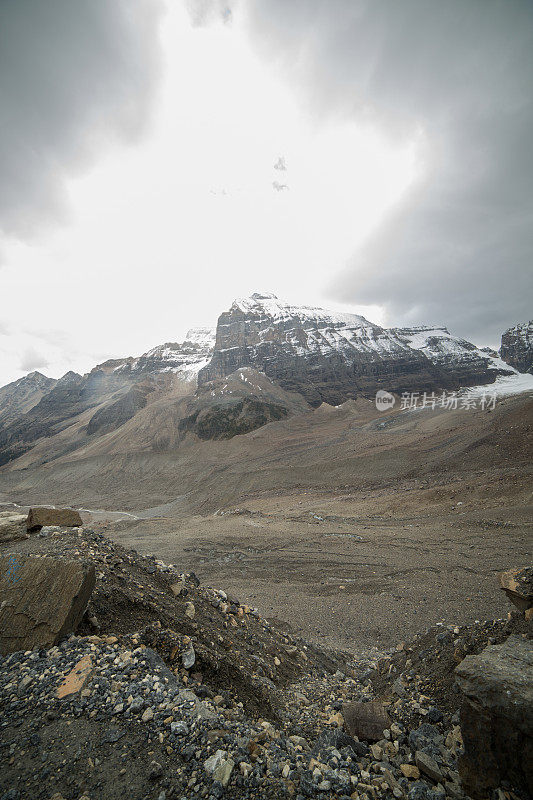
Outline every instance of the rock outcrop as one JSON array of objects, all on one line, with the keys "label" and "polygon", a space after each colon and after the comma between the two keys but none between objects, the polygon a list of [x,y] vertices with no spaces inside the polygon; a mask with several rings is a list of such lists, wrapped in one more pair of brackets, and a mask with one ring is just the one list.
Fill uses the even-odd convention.
[{"label": "rock outcrop", "polygon": [[46,526],[78,527],[82,525],[82,521],[78,512],[72,509],[62,509],[42,507],[31,508],[28,514],[26,524],[28,531],[37,531]]},{"label": "rock outcrop", "polygon": [[81,620],[95,584],[95,565],[78,561],[66,561],[60,559],[12,554],[0,557],[0,654],[30,650],[36,647],[50,647],[76,628]]},{"label": "rock outcrop", "polygon": [[433,390],[493,382],[497,375],[505,371],[500,362],[468,342],[451,336],[445,328],[422,327],[395,329],[385,329],[355,314],[329,312],[319,308],[293,306],[282,302],[270,294],[254,294],[250,298],[235,301],[229,311],[219,316],[214,354],[208,365],[199,371],[198,380],[200,384],[225,376],[244,366],[250,366],[264,373],[287,390],[301,393],[311,404],[318,405],[323,401],[335,405],[360,395],[373,395],[379,387],[393,392]]},{"label": "rock outcrop", "polygon": [[500,586],[512,603],[522,611],[527,611],[533,607],[533,567],[528,567],[521,569],[517,569],[505,571],[500,574]]},{"label": "rock outcrop", "polygon": [[526,372],[533,373],[533,320],[526,323],[519,324],[505,331],[502,335],[500,353],[502,359],[520,372]]},{"label": "rock outcrop", "polygon": [[464,792],[477,800],[485,798],[504,781],[520,795],[529,796],[533,793],[533,641],[511,635],[503,644],[487,647],[478,655],[467,656],[456,669],[457,680],[462,693],[461,728],[465,751],[458,763]]},{"label": "rock outcrop", "polygon": [[270,422],[279,420],[288,416],[289,412],[286,407],[264,401],[251,398],[242,398],[230,404],[220,404],[196,411],[191,415],[179,421],[179,429],[183,432],[194,432],[200,439],[228,439],[234,436],[250,432]]},{"label": "rock outcrop", "polygon": [[0,543],[3,543],[28,538],[27,527],[27,516],[24,514],[20,514],[7,511],[5,512],[0,512]]}]

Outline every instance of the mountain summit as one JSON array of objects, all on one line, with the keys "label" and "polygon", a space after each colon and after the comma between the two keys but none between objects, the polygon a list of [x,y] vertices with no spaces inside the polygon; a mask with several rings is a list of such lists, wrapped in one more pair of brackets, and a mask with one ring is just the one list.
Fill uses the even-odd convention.
[{"label": "mountain summit", "polygon": [[328,311],[319,307],[297,306],[281,301],[271,293],[254,293],[251,297],[235,300],[229,310],[219,317],[214,351],[210,362],[198,372],[199,385],[225,376],[242,367],[249,366],[263,372],[286,390],[301,393],[313,406],[323,402],[338,404],[361,395],[371,395],[379,388],[397,392],[448,389],[493,382],[499,374],[512,374],[513,369],[469,342],[452,336],[445,327],[383,328],[356,314]]}]

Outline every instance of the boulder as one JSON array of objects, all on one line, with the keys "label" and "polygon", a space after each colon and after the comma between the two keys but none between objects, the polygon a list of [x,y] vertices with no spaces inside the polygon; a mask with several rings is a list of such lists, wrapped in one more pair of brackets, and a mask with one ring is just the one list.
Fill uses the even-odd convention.
[{"label": "boulder", "polygon": [[343,705],[342,713],[345,721],[345,728],[350,735],[359,739],[367,741],[377,741],[383,739],[383,731],[390,727],[390,719],[386,710],[383,704],[376,700],[367,703],[357,702],[349,703]]},{"label": "boulder", "polygon": [[95,569],[91,563],[76,561],[66,561],[56,558],[13,554],[0,557],[0,654],[54,645],[63,637],[76,629],[81,620],[95,584]]},{"label": "boulder", "polygon": [[520,569],[516,569],[510,570],[500,573],[499,578],[501,588],[514,605],[524,612],[533,607],[533,567],[527,567]]},{"label": "boulder", "polygon": [[480,654],[467,656],[456,669],[457,682],[462,693],[461,716],[461,727],[464,744],[464,753],[459,760],[459,771],[464,790],[470,796],[477,799],[485,798],[504,781],[519,794],[533,795],[533,641],[511,635],[503,644],[486,647]]},{"label": "boulder", "polygon": [[6,512],[0,512],[0,543],[4,543],[10,541],[28,538],[26,527],[26,515],[8,511]]},{"label": "boulder", "polygon": [[83,524],[80,516],[78,512],[72,509],[60,509],[41,507],[30,509],[27,519],[27,527],[28,531],[36,531],[46,526],[79,527]]}]

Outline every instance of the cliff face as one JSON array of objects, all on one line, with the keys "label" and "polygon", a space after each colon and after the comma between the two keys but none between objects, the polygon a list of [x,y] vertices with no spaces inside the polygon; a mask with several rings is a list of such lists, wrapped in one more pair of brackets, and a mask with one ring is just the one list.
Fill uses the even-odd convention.
[{"label": "cliff face", "polygon": [[385,329],[358,315],[329,312],[319,308],[293,306],[283,303],[271,294],[254,294],[248,299],[235,301],[230,310],[219,317],[214,352],[210,363],[199,372],[198,380],[200,385],[229,374],[242,366],[250,366],[263,372],[287,390],[301,393],[313,406],[322,403],[339,404],[351,397],[374,394],[379,387],[393,392],[428,391],[441,388],[449,389],[494,381],[495,377],[505,371],[497,361],[468,342],[452,337],[446,329],[422,327],[397,329]]},{"label": "cliff face", "polygon": [[502,359],[520,372],[526,372],[533,373],[533,321],[517,325],[505,331],[502,335],[500,353]]}]

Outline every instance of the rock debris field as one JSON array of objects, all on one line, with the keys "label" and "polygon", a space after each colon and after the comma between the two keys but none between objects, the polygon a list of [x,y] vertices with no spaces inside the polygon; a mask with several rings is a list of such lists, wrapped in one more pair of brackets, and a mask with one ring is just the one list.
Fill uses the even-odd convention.
[{"label": "rock debris field", "polygon": [[[32,798],[75,800],[230,798],[314,798],[344,800],[390,798],[421,800],[490,796],[500,800],[528,797],[528,764],[513,762],[495,776],[499,785],[484,790],[461,766],[464,749],[460,713],[461,697],[453,671],[466,656],[495,651],[503,659],[501,647],[522,647],[526,671],[530,650],[530,624],[519,610],[504,619],[467,626],[439,625],[385,653],[370,649],[363,657],[320,649],[269,623],[259,612],[219,589],[203,586],[194,574],[182,574],[180,568],[120,547],[88,528],[42,527],[39,533],[2,544],[0,555],[12,565],[24,565],[27,558],[91,564],[95,571],[95,586],[82,619],[74,631],[54,643],[7,653],[0,657],[0,799],[5,800]],[[521,754],[527,744],[530,719],[525,718],[514,725],[520,729],[515,744]]]}]

